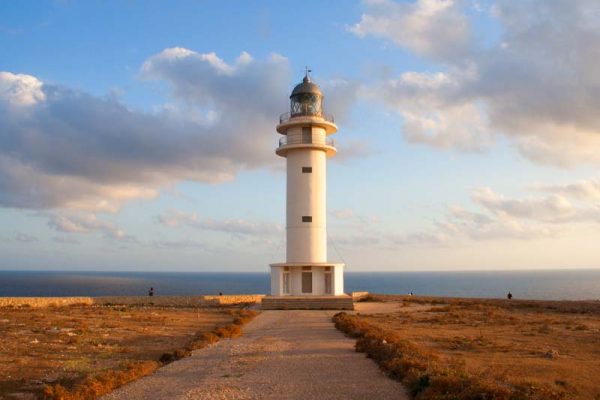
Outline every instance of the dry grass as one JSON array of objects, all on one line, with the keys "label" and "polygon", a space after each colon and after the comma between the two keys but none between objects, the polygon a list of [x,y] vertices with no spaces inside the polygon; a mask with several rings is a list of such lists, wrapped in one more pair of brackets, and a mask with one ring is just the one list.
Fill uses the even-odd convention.
[{"label": "dry grass", "polygon": [[432,298],[409,296],[372,296],[377,300],[404,302],[405,306],[392,314],[350,316],[342,314],[335,318],[338,328],[358,338],[357,349],[366,352],[395,377],[403,381],[417,399],[600,399],[600,308],[596,302],[551,302]]},{"label": "dry grass", "polygon": [[524,382],[507,384],[487,375],[470,373],[459,359],[444,360],[432,349],[418,345],[389,330],[385,330],[364,321],[359,317],[341,313],[333,317],[337,328],[358,339],[356,345],[356,350],[365,353],[374,360],[393,377],[401,381],[413,397],[420,400],[439,399],[467,399],[471,400],[482,399],[509,400],[544,400],[565,399],[564,392]]},{"label": "dry grass", "polygon": [[70,307],[40,309],[28,308],[0,308],[0,399],[10,398],[16,394],[27,395],[50,399],[93,399],[121,385],[148,374],[165,364],[188,355],[194,350],[215,342],[222,337],[233,337],[240,334],[240,326],[254,316],[254,311],[235,309],[211,309],[191,308],[115,306],[68,306]]}]

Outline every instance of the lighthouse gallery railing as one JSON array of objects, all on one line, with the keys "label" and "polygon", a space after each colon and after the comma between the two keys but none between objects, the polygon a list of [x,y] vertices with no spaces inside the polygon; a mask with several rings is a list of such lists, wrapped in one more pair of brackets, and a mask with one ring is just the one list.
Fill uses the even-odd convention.
[{"label": "lighthouse gallery railing", "polygon": [[328,122],[335,123],[334,118],[333,116],[322,112],[315,114],[307,112],[305,113],[298,113],[293,115],[289,112],[280,115],[280,123],[288,122],[291,118],[296,117],[308,116],[309,117],[318,117],[323,119]]},{"label": "lighthouse gallery railing", "polygon": [[322,135],[310,134],[312,135],[304,135],[284,136],[279,139],[279,147],[288,145],[301,144],[308,144],[325,145],[335,147],[335,141]]}]

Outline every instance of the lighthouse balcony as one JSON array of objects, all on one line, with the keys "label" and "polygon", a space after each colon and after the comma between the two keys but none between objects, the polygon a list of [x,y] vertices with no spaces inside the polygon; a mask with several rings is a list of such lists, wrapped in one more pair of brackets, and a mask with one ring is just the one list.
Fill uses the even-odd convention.
[{"label": "lighthouse balcony", "polygon": [[275,152],[279,155],[285,157],[288,151],[297,148],[313,148],[326,151],[328,157],[335,155],[337,151],[334,140],[323,135],[313,134],[308,135],[290,136],[281,137],[279,141],[279,146]]},{"label": "lighthouse balcony", "polygon": [[285,135],[288,131],[291,128],[299,126],[315,126],[323,128],[328,136],[338,131],[333,117],[333,116],[320,112],[314,113],[307,112],[293,113],[288,112],[281,115],[280,118],[280,122],[277,126],[276,131]]},{"label": "lighthouse balcony", "polygon": [[335,123],[333,115],[327,114],[323,112],[312,112],[308,109],[304,109],[293,113],[288,112],[281,114],[279,120],[280,124],[290,121],[291,118],[306,117],[311,117],[320,118],[327,122]]}]

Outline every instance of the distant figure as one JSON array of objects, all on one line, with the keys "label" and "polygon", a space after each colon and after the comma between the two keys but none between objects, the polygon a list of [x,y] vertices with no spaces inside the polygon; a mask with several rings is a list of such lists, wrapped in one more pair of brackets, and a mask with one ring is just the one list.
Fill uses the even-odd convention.
[{"label": "distant figure", "polygon": [[222,296],[224,294],[221,292],[219,292],[219,296]]},{"label": "distant figure", "polygon": [[148,296],[152,297],[154,295],[154,291],[153,287],[151,287],[148,292]]},{"label": "distant figure", "polygon": [[513,296],[511,292],[508,292],[507,297],[508,300],[511,300]]}]

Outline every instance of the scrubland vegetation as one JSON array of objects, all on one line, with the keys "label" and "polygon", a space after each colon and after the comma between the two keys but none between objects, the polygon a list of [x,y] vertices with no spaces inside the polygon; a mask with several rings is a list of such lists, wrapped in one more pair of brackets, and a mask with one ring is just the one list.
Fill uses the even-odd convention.
[{"label": "scrubland vegetation", "polygon": [[531,400],[575,399],[600,400],[600,302],[538,301],[456,299],[409,296],[370,296],[369,301],[398,302],[401,306],[395,313],[364,315],[337,314],[334,318],[337,327],[350,336],[357,338],[356,349],[372,358],[394,378],[401,381],[415,399]]},{"label": "scrubland vegetation", "polygon": [[146,306],[82,306],[39,308],[0,308],[0,399],[50,399],[57,400],[94,399],[124,384],[151,373],[165,364],[189,355],[191,351],[216,342],[222,338],[241,336],[241,326],[254,317],[256,312],[240,308],[219,309]]}]

